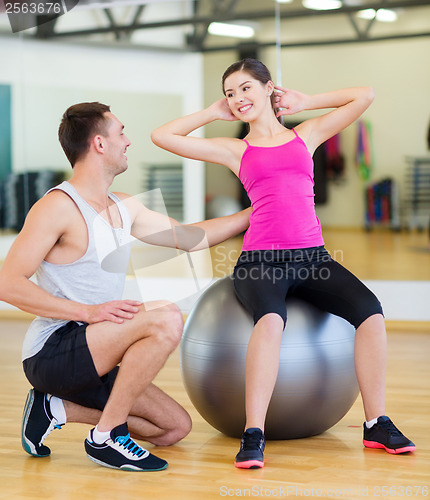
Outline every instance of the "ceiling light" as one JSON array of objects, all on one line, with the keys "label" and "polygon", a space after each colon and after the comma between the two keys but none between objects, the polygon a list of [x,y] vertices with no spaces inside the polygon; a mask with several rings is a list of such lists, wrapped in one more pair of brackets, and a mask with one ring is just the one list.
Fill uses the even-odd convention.
[{"label": "ceiling light", "polygon": [[376,15],[376,13],[375,9],[363,9],[365,10],[360,10],[357,14],[357,16],[363,19],[370,20],[374,19]]},{"label": "ceiling light", "polygon": [[393,22],[397,20],[397,14],[394,10],[388,9],[378,9],[376,14],[376,18],[378,21],[385,22]]},{"label": "ceiling light", "polygon": [[302,3],[305,8],[316,10],[333,10],[342,7],[342,3],[341,0],[302,0]]},{"label": "ceiling light", "polygon": [[294,0],[276,0],[277,3],[290,3]]},{"label": "ceiling light", "polygon": [[373,9],[366,9],[358,12],[357,16],[364,19],[371,20],[376,17],[376,21],[387,22],[393,22],[397,20],[397,14],[394,10],[388,9],[379,9],[376,11]]},{"label": "ceiling light", "polygon": [[213,35],[234,37],[237,38],[251,38],[254,36],[255,32],[254,28],[250,26],[237,24],[224,23],[212,22],[208,28],[209,33]]},{"label": "ceiling light", "polygon": [[349,7],[350,6],[355,7],[353,6],[358,6],[363,4],[363,0],[343,0],[342,4]]}]

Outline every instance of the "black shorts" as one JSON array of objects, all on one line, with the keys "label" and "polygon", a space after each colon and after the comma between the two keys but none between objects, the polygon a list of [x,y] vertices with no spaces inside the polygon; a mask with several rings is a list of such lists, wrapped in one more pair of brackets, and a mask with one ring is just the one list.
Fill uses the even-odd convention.
[{"label": "black shorts", "polygon": [[109,397],[119,368],[115,368],[102,377],[98,375],[86,341],[86,330],[88,323],[81,324],[71,321],[52,333],[43,347],[37,354],[23,361],[24,372],[31,385],[39,391],[49,393],[62,399],[70,401],[86,407],[103,410]]},{"label": "black shorts", "polygon": [[383,314],[381,304],[374,294],[356,277],[332,258],[323,246],[303,249],[285,250],[263,250],[242,252],[235,267],[233,275],[236,294],[245,307],[253,314],[254,324],[265,314],[276,313],[282,317],[285,326],[287,315],[285,303],[287,295],[298,297],[311,303],[320,309],[344,318],[356,328],[367,318],[375,314]]}]

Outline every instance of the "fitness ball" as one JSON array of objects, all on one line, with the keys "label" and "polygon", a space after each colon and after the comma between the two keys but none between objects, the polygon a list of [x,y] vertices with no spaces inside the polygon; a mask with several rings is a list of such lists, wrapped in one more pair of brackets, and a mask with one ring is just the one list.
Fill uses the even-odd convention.
[{"label": "fitness ball", "polygon": [[[308,437],[322,433],[334,425],[348,412],[359,393],[354,364],[354,344],[355,328],[343,319],[322,311],[307,302],[291,297],[286,302],[288,317],[281,344],[279,373],[267,414],[265,433],[267,439],[291,439]],[[215,428],[230,437],[241,437],[245,423],[245,362],[247,347],[253,327],[252,317],[236,298],[231,275],[219,280],[206,289],[195,304],[186,321],[180,351],[181,372],[186,390],[192,403],[203,418]]]}]

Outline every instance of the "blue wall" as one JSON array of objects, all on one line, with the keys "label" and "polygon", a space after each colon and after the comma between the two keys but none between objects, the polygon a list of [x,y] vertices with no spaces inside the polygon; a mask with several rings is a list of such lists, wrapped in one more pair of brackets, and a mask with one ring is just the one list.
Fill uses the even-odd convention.
[{"label": "blue wall", "polygon": [[11,89],[10,85],[0,85],[0,180],[12,171],[12,156],[11,117]]}]

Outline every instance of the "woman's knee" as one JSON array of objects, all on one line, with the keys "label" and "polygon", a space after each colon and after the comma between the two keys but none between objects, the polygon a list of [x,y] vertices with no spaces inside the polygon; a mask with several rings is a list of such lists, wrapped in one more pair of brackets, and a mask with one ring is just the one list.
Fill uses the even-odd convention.
[{"label": "woman's knee", "polygon": [[385,333],[385,319],[382,313],[376,312],[376,313],[369,315],[358,322],[359,323],[355,330],[359,331],[367,330],[376,331],[380,331]]},{"label": "woman's knee", "polygon": [[366,322],[368,323],[370,322],[374,323],[375,322],[384,322],[384,318],[382,306],[380,302],[376,296],[369,290],[366,294],[362,294],[358,297],[357,297],[353,313],[352,314],[353,317],[351,322],[355,327],[357,329]]},{"label": "woman's knee", "polygon": [[257,327],[265,331],[271,332],[272,331],[283,331],[285,327],[286,323],[286,317],[285,310],[281,312],[259,313],[254,314],[254,327]]}]

